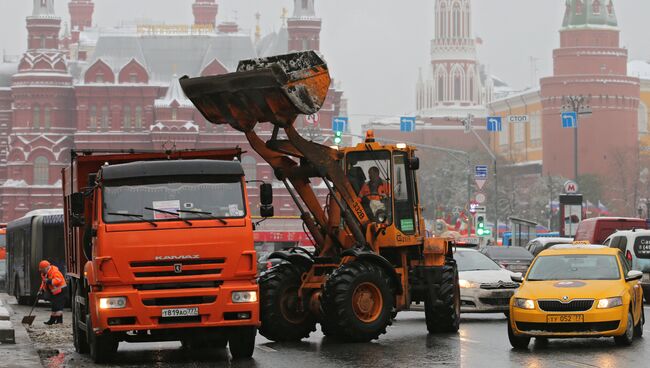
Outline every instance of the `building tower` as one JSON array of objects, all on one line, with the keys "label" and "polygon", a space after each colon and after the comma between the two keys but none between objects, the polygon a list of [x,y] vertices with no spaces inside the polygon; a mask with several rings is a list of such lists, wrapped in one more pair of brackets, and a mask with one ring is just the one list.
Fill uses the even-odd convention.
[{"label": "building tower", "polygon": [[210,26],[214,28],[216,25],[216,19],[218,12],[218,5],[215,0],[195,0],[193,6],[194,24],[198,26]]},{"label": "building tower", "polygon": [[34,0],[33,14],[27,18],[28,48],[18,65],[18,73],[13,76],[11,88],[14,105],[14,112],[8,140],[8,161],[18,165],[8,166],[6,182],[0,189],[2,216],[4,220],[19,217],[30,209],[60,207],[60,186],[58,182],[61,169],[69,158],[68,151],[72,144],[71,134],[74,130],[72,77],[68,72],[65,55],[59,48],[59,36],[61,19],[54,14],[53,0]]},{"label": "building tower", "polygon": [[[562,128],[560,113],[564,110],[565,96],[585,96],[585,105],[593,111],[592,115],[580,115],[578,125],[578,175],[599,175],[602,179],[627,177],[634,178],[638,176],[638,114],[640,95],[640,80],[627,76],[628,50],[620,47],[618,25],[613,0],[567,0],[564,19],[560,34],[560,47],[553,52],[554,64],[554,75],[540,80],[543,111],[543,140],[544,148],[543,159],[544,173],[574,178],[574,132]],[[622,192],[633,193],[634,180],[629,180],[628,188],[620,188],[622,182],[618,181],[609,188],[619,187]],[[634,209],[636,205],[632,203],[630,208]]]},{"label": "building tower", "polygon": [[322,24],[321,19],[316,17],[315,6],[315,0],[294,0],[294,12],[292,17],[288,19],[287,26],[289,42],[288,49],[291,53],[293,51],[320,50],[320,35]]},{"label": "building tower", "polygon": [[70,13],[72,42],[77,44],[79,40],[79,34],[87,28],[92,27],[92,18],[94,10],[94,4],[92,0],[71,0],[68,5],[69,13]]}]

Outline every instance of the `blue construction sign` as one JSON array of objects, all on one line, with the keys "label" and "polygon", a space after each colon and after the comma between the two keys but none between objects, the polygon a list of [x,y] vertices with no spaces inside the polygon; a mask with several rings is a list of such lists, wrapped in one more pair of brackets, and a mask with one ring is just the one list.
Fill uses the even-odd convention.
[{"label": "blue construction sign", "polygon": [[414,117],[401,117],[400,122],[400,131],[403,132],[413,132],[415,131],[416,123],[416,118]]},{"label": "blue construction sign", "polygon": [[348,121],[348,117],[334,117],[332,121],[332,130],[335,132],[343,132],[347,131]]},{"label": "blue construction sign", "polygon": [[475,168],[475,178],[478,179],[487,179],[488,175],[488,166],[486,165],[476,165]]},{"label": "blue construction sign", "polygon": [[575,112],[563,112],[562,115],[562,127],[565,128],[575,128],[577,124],[577,113]]},{"label": "blue construction sign", "polygon": [[487,117],[487,130],[490,132],[498,132],[502,131],[502,117],[500,116],[490,116],[492,117]]}]

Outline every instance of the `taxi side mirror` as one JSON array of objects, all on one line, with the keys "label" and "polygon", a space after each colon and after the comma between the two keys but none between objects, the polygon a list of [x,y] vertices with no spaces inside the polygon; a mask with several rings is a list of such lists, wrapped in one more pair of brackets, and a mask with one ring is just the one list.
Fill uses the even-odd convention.
[{"label": "taxi side mirror", "polygon": [[643,272],[635,270],[630,270],[624,279],[628,282],[630,281],[641,280],[643,276]]},{"label": "taxi side mirror", "polygon": [[518,283],[522,283],[523,281],[523,274],[521,273],[513,273],[515,274],[511,274],[511,280],[514,282]]}]

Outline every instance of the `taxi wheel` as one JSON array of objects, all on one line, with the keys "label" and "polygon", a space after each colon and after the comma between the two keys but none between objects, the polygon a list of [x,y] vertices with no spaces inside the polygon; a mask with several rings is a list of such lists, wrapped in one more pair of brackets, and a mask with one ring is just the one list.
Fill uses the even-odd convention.
[{"label": "taxi wheel", "polygon": [[634,322],[632,314],[630,310],[628,313],[626,329],[623,334],[619,336],[615,336],[614,339],[616,344],[622,346],[628,346],[632,344],[634,336]]},{"label": "taxi wheel", "polygon": [[511,322],[508,318],[507,324],[509,341],[511,345],[514,349],[527,349],[530,342],[531,338],[526,336],[516,336],[513,331],[511,326]]},{"label": "taxi wheel", "polygon": [[641,317],[638,324],[634,327],[634,336],[638,338],[642,337],[643,335],[643,327],[645,323],[645,317],[643,307]]}]

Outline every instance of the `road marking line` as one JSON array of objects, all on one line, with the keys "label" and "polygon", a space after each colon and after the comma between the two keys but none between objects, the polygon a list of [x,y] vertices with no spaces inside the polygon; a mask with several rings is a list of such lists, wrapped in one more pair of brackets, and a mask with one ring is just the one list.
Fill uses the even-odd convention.
[{"label": "road marking line", "polygon": [[563,363],[571,366],[583,368],[588,367],[588,368],[597,367],[597,366],[584,363],[577,362],[566,360],[568,361],[562,361],[559,363]]},{"label": "road marking line", "polygon": [[278,351],[270,347],[261,345],[257,345],[259,346],[255,346],[259,349],[266,352],[276,352]]}]

